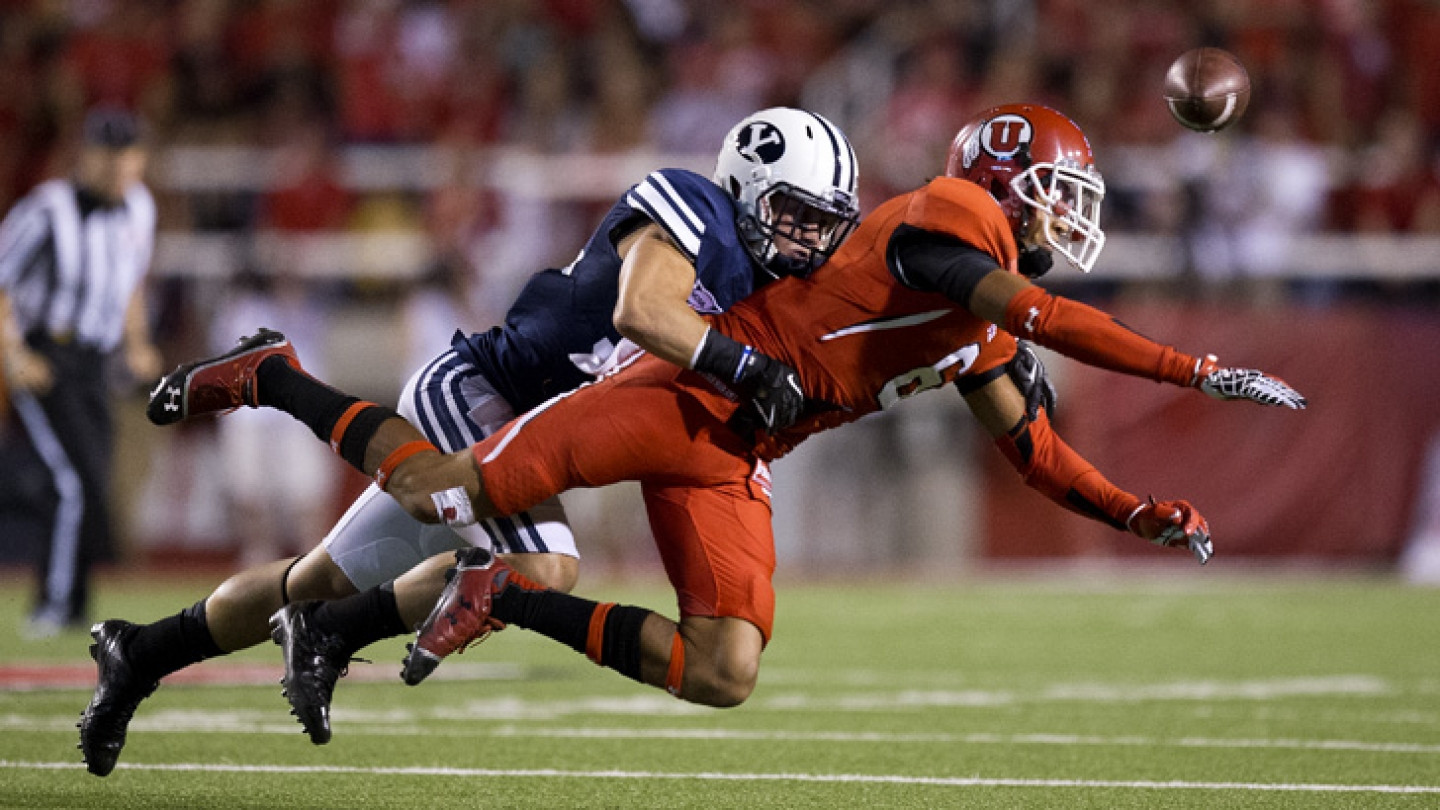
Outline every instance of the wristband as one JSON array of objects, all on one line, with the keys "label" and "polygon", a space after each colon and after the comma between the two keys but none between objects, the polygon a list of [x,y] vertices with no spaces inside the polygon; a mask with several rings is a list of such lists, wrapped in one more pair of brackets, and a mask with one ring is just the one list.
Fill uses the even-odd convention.
[{"label": "wristband", "polygon": [[756,353],[753,347],[740,343],[717,331],[710,329],[706,334],[696,354],[693,370],[706,373],[732,383],[739,382],[753,363]]},{"label": "wristband", "polygon": [[374,480],[381,490],[385,490],[393,473],[401,463],[417,453],[429,451],[439,453],[438,448],[429,441],[421,440],[404,443],[383,459],[374,476]]}]

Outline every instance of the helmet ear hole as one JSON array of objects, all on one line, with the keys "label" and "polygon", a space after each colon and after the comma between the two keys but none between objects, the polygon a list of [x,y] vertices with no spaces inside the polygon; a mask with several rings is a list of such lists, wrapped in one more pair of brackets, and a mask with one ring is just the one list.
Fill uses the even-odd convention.
[{"label": "helmet ear hole", "polygon": [[732,197],[739,199],[741,191],[741,186],[737,178],[732,175],[729,179],[729,191]]},{"label": "helmet ear hole", "polygon": [[997,200],[1004,200],[1008,195],[1008,189],[1005,183],[997,177],[992,177],[989,190],[990,195]]}]

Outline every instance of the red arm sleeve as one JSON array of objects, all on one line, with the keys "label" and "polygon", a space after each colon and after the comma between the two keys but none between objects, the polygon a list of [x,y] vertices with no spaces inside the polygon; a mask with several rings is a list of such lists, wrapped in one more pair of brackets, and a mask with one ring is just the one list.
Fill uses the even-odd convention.
[{"label": "red arm sleeve", "polygon": [[997,440],[998,447],[1020,474],[1026,483],[1063,507],[1086,517],[1100,521],[1121,531],[1128,531],[1128,522],[1142,503],[1137,497],[1113,485],[1088,462],[1071,448],[1052,430],[1046,413],[1042,408],[1033,422],[1023,418],[1014,430]]},{"label": "red arm sleeve", "polygon": [[1202,360],[1157,343],[1131,330],[1106,313],[1084,304],[1051,294],[1037,286],[1030,286],[1013,296],[1006,307],[1004,328],[1012,334],[1033,340],[1041,345],[1093,366],[1186,387],[1195,385]]}]

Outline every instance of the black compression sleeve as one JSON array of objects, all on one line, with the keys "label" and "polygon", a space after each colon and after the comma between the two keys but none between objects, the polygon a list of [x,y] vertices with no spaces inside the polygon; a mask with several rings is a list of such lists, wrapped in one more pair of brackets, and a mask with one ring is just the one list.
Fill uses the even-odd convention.
[{"label": "black compression sleeve", "polygon": [[914,289],[942,293],[955,302],[968,306],[970,297],[980,280],[1001,266],[995,257],[954,237],[903,225],[892,235],[887,251],[887,262],[892,274],[903,284]]}]

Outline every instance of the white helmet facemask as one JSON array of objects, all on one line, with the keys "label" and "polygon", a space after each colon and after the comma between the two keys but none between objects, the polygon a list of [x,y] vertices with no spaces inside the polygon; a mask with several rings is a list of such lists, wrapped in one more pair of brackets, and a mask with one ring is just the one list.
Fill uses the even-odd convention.
[{"label": "white helmet facemask", "polygon": [[1100,226],[1100,212],[1105,190],[1103,178],[1094,170],[1052,163],[1036,163],[1014,177],[1010,184],[1013,191],[1026,205],[1048,217],[1042,228],[1046,245],[1065,257],[1082,272],[1090,272],[1105,243],[1106,237]]},{"label": "white helmet facemask", "polygon": [[748,117],[731,130],[718,157],[714,179],[736,199],[739,231],[755,261],[771,276],[806,276],[827,259],[852,231],[859,218],[857,192],[858,172],[852,147],[841,131],[820,115],[790,108],[771,108]]}]

